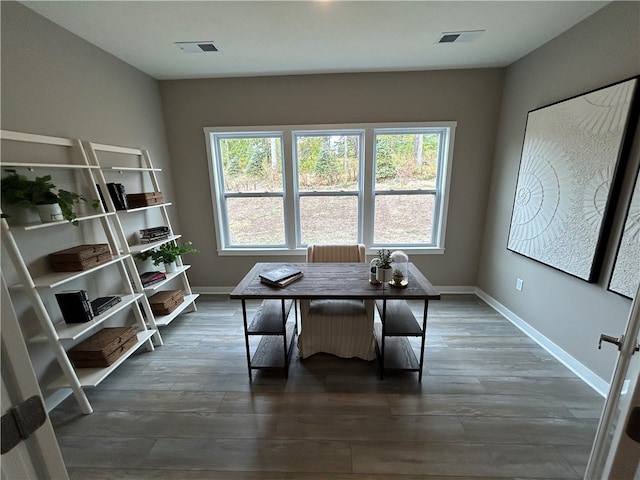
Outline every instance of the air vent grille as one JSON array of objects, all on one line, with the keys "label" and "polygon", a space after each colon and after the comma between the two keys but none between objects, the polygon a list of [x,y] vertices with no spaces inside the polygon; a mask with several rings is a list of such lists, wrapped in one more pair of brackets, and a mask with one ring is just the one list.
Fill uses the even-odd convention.
[{"label": "air vent grille", "polygon": [[485,30],[474,30],[470,31],[444,32],[441,34],[436,43],[468,43],[473,42],[478,39]]},{"label": "air vent grille", "polygon": [[188,53],[200,53],[217,52],[218,48],[214,44],[212,41],[202,41],[198,42],[174,42],[183,52]]}]

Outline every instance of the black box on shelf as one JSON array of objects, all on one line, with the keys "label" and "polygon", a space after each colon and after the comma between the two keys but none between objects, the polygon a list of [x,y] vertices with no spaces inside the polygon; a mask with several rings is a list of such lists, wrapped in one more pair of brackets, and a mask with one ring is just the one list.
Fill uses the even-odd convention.
[{"label": "black box on shelf", "polygon": [[84,290],[76,290],[72,291],[66,291],[55,294],[58,303],[64,319],[66,323],[82,323],[90,321],[94,318],[94,313],[86,291]]}]

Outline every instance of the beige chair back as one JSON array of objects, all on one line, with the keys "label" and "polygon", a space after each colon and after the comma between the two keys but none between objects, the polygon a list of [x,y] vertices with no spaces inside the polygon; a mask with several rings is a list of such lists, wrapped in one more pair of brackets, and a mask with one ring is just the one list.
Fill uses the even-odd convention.
[{"label": "beige chair back", "polygon": [[365,246],[361,244],[350,244],[346,245],[309,245],[307,249],[307,262],[314,263],[337,263],[341,262],[350,263],[359,263],[366,262]]}]

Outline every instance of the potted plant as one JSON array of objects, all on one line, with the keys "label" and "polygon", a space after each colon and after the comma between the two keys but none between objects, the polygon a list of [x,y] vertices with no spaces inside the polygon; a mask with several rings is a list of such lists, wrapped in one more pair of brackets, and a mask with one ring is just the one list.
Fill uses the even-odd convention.
[{"label": "potted plant", "polygon": [[390,280],[392,271],[391,264],[392,264],[391,251],[387,249],[378,250],[377,257],[376,279],[381,282],[386,282]]},{"label": "potted plant", "polygon": [[[43,222],[59,221],[64,219],[76,226],[78,225],[77,217],[73,210],[73,204],[88,201],[83,195],[57,188],[53,183],[51,175],[47,175],[30,180],[25,176],[17,173],[16,169],[5,169],[9,174],[0,181],[2,201],[5,205],[13,205],[26,208],[35,207],[39,210],[40,217]],[[99,206],[96,199],[92,204],[95,209]]]},{"label": "potted plant", "polygon": [[180,255],[191,253],[199,253],[197,249],[192,247],[192,242],[189,241],[179,245],[174,241],[165,243],[154,249],[139,253],[135,255],[136,258],[143,261],[151,259],[155,267],[164,264],[166,273],[175,271],[175,263]]}]

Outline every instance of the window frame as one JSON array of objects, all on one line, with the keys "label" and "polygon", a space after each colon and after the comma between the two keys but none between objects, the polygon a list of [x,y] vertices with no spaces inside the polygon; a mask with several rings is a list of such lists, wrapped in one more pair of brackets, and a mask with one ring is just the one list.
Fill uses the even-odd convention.
[{"label": "window frame", "polygon": [[[334,134],[346,135],[361,134],[361,141],[358,201],[358,235],[370,254],[381,248],[400,249],[415,254],[443,254],[445,250],[445,241],[454,147],[457,122],[453,121],[438,122],[397,122],[348,124],[286,125],[227,127],[204,127],[213,213],[218,254],[223,256],[274,255],[301,255],[306,253],[306,245],[297,245],[297,238],[301,238],[299,197],[314,194],[298,190],[295,136]],[[409,244],[377,245],[372,243],[373,238],[375,199],[375,141],[377,133],[414,133],[426,129],[434,129],[442,132],[434,202],[435,215],[432,234],[433,244]],[[215,136],[227,137],[279,137],[281,141],[283,193],[264,192],[225,194],[229,197],[283,197],[285,243],[281,245],[229,245],[225,196],[221,162],[217,161],[220,154]],[[432,190],[383,191],[382,195],[405,193],[409,195],[426,193]],[[315,192],[316,196],[326,193]]]}]

